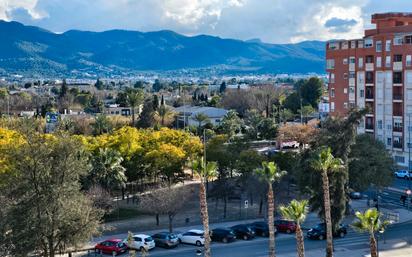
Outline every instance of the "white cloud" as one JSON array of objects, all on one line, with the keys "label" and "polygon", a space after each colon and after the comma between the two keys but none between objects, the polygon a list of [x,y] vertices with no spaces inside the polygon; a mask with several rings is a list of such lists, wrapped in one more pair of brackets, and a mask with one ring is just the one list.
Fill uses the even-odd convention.
[{"label": "white cloud", "polygon": [[0,0],[0,19],[6,20],[10,20],[12,18],[9,13],[14,10],[17,9],[22,9],[26,10],[29,15],[34,19],[40,19],[44,17],[45,17],[45,13],[40,12],[35,9],[35,8],[37,4],[37,0]]},{"label": "white cloud", "polygon": [[[378,1],[374,0],[0,0],[0,19],[16,19],[22,22],[59,32],[71,29],[94,30],[99,31],[116,28],[148,31],[168,29],[188,35],[203,34],[209,34],[229,38],[247,39],[259,38],[267,42],[295,42],[305,40],[326,40],[334,38],[354,38],[362,36],[364,28],[369,26],[371,13],[375,11],[395,11],[412,9],[412,2],[404,0]],[[344,29],[340,29],[326,25],[328,20],[346,20],[354,22],[347,23]]]}]

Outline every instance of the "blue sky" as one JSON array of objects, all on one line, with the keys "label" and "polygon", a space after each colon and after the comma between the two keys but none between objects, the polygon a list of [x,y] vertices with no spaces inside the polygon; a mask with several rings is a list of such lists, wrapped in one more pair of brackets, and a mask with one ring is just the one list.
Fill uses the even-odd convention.
[{"label": "blue sky", "polygon": [[0,0],[0,19],[21,21],[26,24],[40,26],[55,32],[62,32],[72,29],[99,31],[111,29],[124,29],[144,31],[150,31],[168,29],[187,35],[207,34],[228,38],[235,38],[244,40],[258,38],[265,42],[278,43],[298,42],[305,40],[324,40],[342,38],[352,38],[361,37],[365,27],[370,28],[370,14],[377,12],[412,12],[412,0]]}]

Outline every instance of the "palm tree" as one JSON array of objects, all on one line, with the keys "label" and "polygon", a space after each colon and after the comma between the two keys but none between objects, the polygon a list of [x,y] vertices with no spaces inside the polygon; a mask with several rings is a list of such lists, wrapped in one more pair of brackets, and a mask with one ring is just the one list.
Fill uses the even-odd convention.
[{"label": "palm tree", "polygon": [[197,113],[193,118],[194,120],[198,122],[198,129],[200,134],[200,128],[202,125],[202,123],[209,121],[209,117],[206,114],[202,113]]},{"label": "palm tree", "polygon": [[206,188],[205,183],[210,179],[216,176],[217,166],[216,162],[209,162],[206,164],[203,158],[198,158],[200,159],[195,160],[192,165],[192,169],[199,175],[201,181],[200,182],[199,192],[200,204],[201,213],[204,230],[204,240],[205,238],[204,247],[204,257],[211,257],[210,241],[211,242],[209,230],[209,223],[208,210],[207,201]]},{"label": "palm tree", "polygon": [[275,182],[280,180],[282,176],[287,173],[284,171],[280,171],[277,165],[273,162],[262,162],[262,167],[255,170],[255,172],[261,179],[263,181],[268,184],[268,190],[267,194],[268,204],[268,216],[269,238],[269,257],[275,257],[275,240],[274,217],[274,199],[273,188],[272,184]]},{"label": "palm tree", "polygon": [[286,219],[294,221],[296,224],[296,230],[297,252],[297,256],[300,257],[304,257],[304,240],[303,231],[302,233],[301,225],[306,218],[306,217],[308,210],[308,202],[307,200],[299,201],[296,200],[292,200],[288,206],[280,206],[280,211],[283,217]]},{"label": "palm tree", "polygon": [[170,108],[165,105],[161,105],[157,110],[155,114],[160,120],[161,121],[161,125],[164,126],[166,118],[167,119],[168,119],[174,115],[174,113]]},{"label": "palm tree", "polygon": [[358,212],[355,214],[358,220],[354,222],[351,226],[356,230],[360,232],[368,232],[370,236],[370,245],[371,257],[377,257],[378,255],[377,242],[376,244],[375,233],[380,231],[382,234],[389,221],[382,221],[380,218],[380,213],[376,208],[372,208],[365,211],[364,213]]},{"label": "palm tree", "polygon": [[89,181],[95,184],[100,184],[104,188],[109,191],[116,188],[123,188],[127,180],[125,173],[125,169],[122,165],[123,159],[117,151],[112,149],[106,148],[100,148],[97,153],[93,155],[91,163],[92,163],[92,169],[89,176]]},{"label": "palm tree", "polygon": [[132,126],[135,126],[135,108],[142,103],[143,99],[143,92],[140,90],[130,89],[126,91],[127,97],[127,102],[130,107],[131,107],[132,121]]},{"label": "palm tree", "polygon": [[330,148],[324,148],[320,150],[320,151],[314,159],[312,163],[313,168],[321,173],[322,178],[324,201],[324,215],[326,226],[326,236],[327,242],[326,253],[326,257],[333,257],[333,245],[331,211],[331,205],[330,198],[329,185],[328,172],[338,171],[342,166],[342,160],[333,156]]}]

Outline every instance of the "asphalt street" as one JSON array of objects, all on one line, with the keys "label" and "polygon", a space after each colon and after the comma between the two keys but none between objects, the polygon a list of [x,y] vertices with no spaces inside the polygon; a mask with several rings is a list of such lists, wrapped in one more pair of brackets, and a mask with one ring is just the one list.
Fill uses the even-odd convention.
[{"label": "asphalt street", "polygon": [[[268,243],[268,239],[259,237],[252,240],[245,241],[241,240],[237,240],[236,242],[226,244],[222,243],[212,243],[212,248],[213,256],[218,257],[227,257],[231,256],[242,257],[260,257],[267,256]],[[344,238],[338,238],[334,239],[334,245],[335,249],[365,249],[369,247],[369,235],[365,233],[361,234],[349,229],[347,236]],[[391,225],[384,234],[380,236],[379,243],[382,244],[386,241],[398,239],[412,241],[412,222],[407,222],[405,223]],[[192,257],[196,256],[197,247],[189,245],[180,245],[173,249],[164,249],[156,247],[156,248],[150,251],[149,256],[154,257],[178,256],[179,257]],[[276,248],[277,256],[296,251],[296,241],[294,235],[278,234],[276,238]],[[306,251],[325,248],[326,241],[312,240],[305,238],[305,247]],[[127,256],[127,254],[123,254],[122,256]]]}]

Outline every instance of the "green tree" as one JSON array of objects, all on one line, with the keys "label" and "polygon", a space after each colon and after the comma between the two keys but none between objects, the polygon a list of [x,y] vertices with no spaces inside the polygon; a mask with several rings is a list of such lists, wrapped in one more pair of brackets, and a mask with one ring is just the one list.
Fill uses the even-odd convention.
[{"label": "green tree", "polygon": [[94,123],[92,123],[93,133],[95,135],[100,135],[105,133],[109,133],[113,130],[113,126],[111,122],[107,117],[106,115],[97,115],[95,118]]},{"label": "green tree", "polygon": [[105,189],[111,192],[115,189],[124,188],[127,181],[127,177],[125,175],[125,169],[122,165],[123,159],[120,154],[120,153],[113,149],[109,148],[100,148],[92,154],[91,161],[91,165],[92,167],[90,172],[88,175],[86,180],[89,185],[97,184],[101,186]]},{"label": "green tree", "polygon": [[296,224],[296,230],[297,252],[297,256],[300,257],[304,257],[304,236],[301,228],[301,224],[303,223],[306,218],[306,217],[308,210],[308,201],[306,200],[301,201],[293,200],[292,200],[288,206],[280,206],[280,211],[283,217],[288,220],[294,221]]},{"label": "green tree", "polygon": [[256,110],[249,110],[246,114],[245,122],[246,130],[246,134],[249,139],[253,140],[257,140],[259,137],[259,127],[263,119],[263,116]]},{"label": "green tree", "polygon": [[278,132],[278,128],[274,121],[274,119],[270,118],[264,118],[260,123],[258,127],[259,129],[259,134],[261,139],[272,140],[276,138]]},{"label": "green tree", "polygon": [[229,139],[233,138],[233,136],[237,133],[239,133],[243,124],[243,122],[239,117],[236,111],[230,110],[225,116],[222,120],[221,124],[220,125],[220,130],[225,134],[229,136]]},{"label": "green tree", "polygon": [[165,122],[174,116],[174,112],[167,106],[165,105],[161,105],[157,110],[155,113],[156,117],[158,117],[160,120],[161,126],[165,126]]},{"label": "green tree", "polygon": [[197,112],[193,118],[194,120],[198,122],[198,134],[202,133],[201,132],[201,128],[203,123],[205,123],[209,121],[209,117],[205,114],[200,112],[198,114]]},{"label": "green tree", "polygon": [[132,119],[132,126],[135,126],[135,111],[136,107],[140,105],[143,101],[144,97],[143,92],[140,90],[136,90],[130,89],[126,91],[127,95],[127,102],[130,107],[131,107]]},{"label": "green tree", "polygon": [[358,212],[355,213],[357,220],[351,226],[357,231],[361,233],[368,232],[370,237],[370,245],[371,257],[378,257],[377,243],[375,237],[376,232],[383,232],[388,224],[388,221],[382,221],[380,216],[380,212],[375,209],[376,208],[372,208],[365,211],[364,213]]},{"label": "green tree", "polygon": [[192,167],[193,171],[197,173],[200,178],[199,192],[200,208],[202,220],[204,231],[204,257],[211,257],[211,250],[210,245],[211,241],[209,227],[209,219],[207,203],[207,198],[206,185],[205,187],[206,182],[210,180],[211,178],[216,177],[216,172],[217,166],[215,162],[211,162],[205,163],[204,159],[201,158],[194,161]]},{"label": "green tree", "polygon": [[99,79],[97,79],[95,84],[93,85],[95,86],[97,90],[103,90],[104,88],[104,83]]},{"label": "green tree", "polygon": [[356,143],[351,146],[351,150],[349,156],[349,187],[357,191],[366,191],[372,184],[378,188],[382,188],[391,185],[393,178],[393,171],[395,167],[395,164],[391,155],[386,149],[385,145],[381,141],[377,140],[372,136],[367,134],[363,134],[356,137]]},{"label": "green tree", "polygon": [[140,128],[150,128],[154,126],[155,124],[155,111],[157,108],[157,106],[155,110],[154,105],[154,101],[152,99],[148,98],[146,99],[145,99],[140,117],[137,123],[137,126]]},{"label": "green tree", "polygon": [[301,99],[298,93],[296,92],[294,92],[290,94],[286,97],[284,104],[284,108],[291,110],[293,113],[297,113],[300,108],[301,104],[300,106]]},{"label": "green tree", "polygon": [[316,77],[313,77],[308,80],[306,80],[304,84],[299,88],[300,94],[304,103],[307,104],[311,105],[313,108],[317,109],[321,97],[323,93],[323,84],[322,80]]},{"label": "green tree", "polygon": [[278,167],[274,162],[262,162],[262,167],[255,170],[257,176],[261,178],[262,181],[268,185],[267,199],[268,201],[268,216],[269,238],[269,257],[275,257],[275,242],[274,219],[274,213],[275,209],[274,202],[273,183],[279,181],[286,173],[285,171],[281,171]]},{"label": "green tree", "polygon": [[226,83],[227,82],[223,81],[220,86],[219,91],[221,94],[225,92],[226,88]]},{"label": "green tree", "polygon": [[327,241],[326,256],[331,257],[333,256],[333,237],[332,228],[331,207],[329,187],[329,183],[328,172],[335,172],[339,170],[342,166],[342,160],[333,157],[330,147],[325,149],[321,149],[318,154],[314,159],[312,163],[314,169],[321,173],[323,189],[324,209],[324,216],[326,227],[326,237]]},{"label": "green tree", "polygon": [[83,153],[82,146],[72,139],[64,135],[55,137],[33,133],[24,135],[26,143],[13,152],[14,160],[12,165],[13,175],[1,178],[7,182],[6,188],[0,187],[3,196],[14,200],[7,211],[6,218],[9,233],[6,242],[14,242],[11,251],[12,256],[25,256],[37,251],[41,256],[54,257],[58,251],[63,250],[67,247],[75,246],[89,240],[92,235],[97,232],[102,213],[97,209],[93,207],[93,203],[80,190],[79,178],[87,173],[88,165],[86,157]]},{"label": "green tree", "polygon": [[299,111],[304,119],[305,123],[307,123],[308,119],[309,116],[315,113],[315,112],[314,108],[310,105],[306,105],[302,107]]}]

